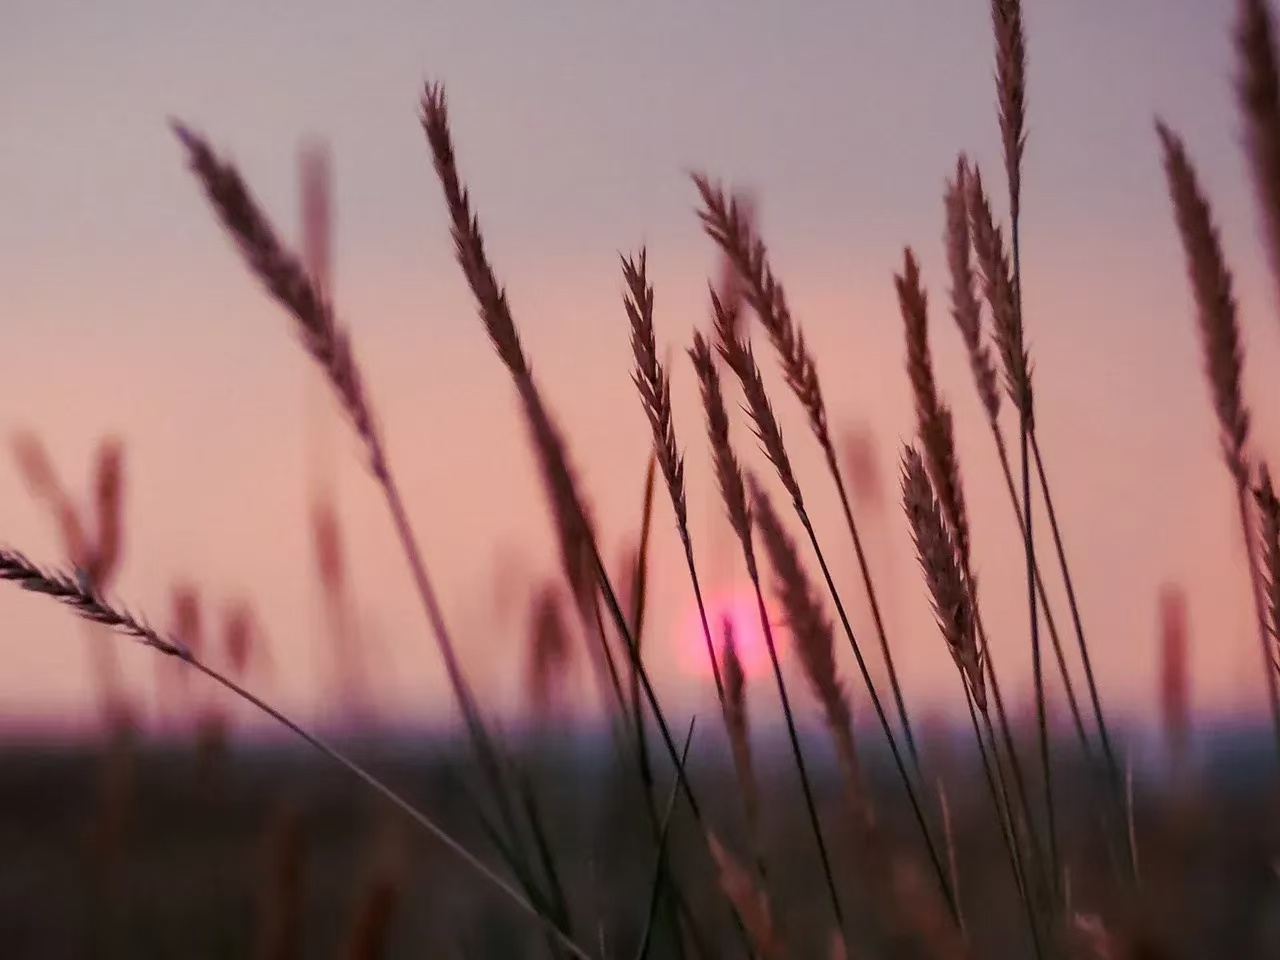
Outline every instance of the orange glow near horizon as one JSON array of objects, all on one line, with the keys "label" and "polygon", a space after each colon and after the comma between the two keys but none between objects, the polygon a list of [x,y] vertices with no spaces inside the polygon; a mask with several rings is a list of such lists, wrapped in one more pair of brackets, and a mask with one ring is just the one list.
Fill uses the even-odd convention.
[{"label": "orange glow near horizon", "polygon": [[[748,583],[740,586],[726,586],[709,592],[704,598],[706,612],[718,659],[723,660],[723,642],[726,622],[732,630],[738,655],[748,680],[766,674],[771,670],[766,642],[762,628],[755,595]],[[677,662],[682,674],[709,679],[711,671],[701,618],[696,603],[692,602],[680,620]],[[774,641],[780,660],[786,643],[786,630],[779,628],[777,618],[769,614]]]}]

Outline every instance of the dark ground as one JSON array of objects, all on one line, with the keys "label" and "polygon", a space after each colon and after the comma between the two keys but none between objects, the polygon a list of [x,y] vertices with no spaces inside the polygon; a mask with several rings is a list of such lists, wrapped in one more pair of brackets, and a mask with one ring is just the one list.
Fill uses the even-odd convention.
[{"label": "dark ground", "polygon": [[[5,958],[456,957],[499,958],[549,955],[540,932],[443,848],[327,762],[287,744],[233,745],[226,754],[140,742],[130,779],[107,785],[100,746],[10,744],[0,749],[0,956]],[[1280,819],[1258,780],[1272,762],[1266,741],[1239,733],[1218,737],[1211,766],[1202,764],[1176,789],[1162,764],[1150,763],[1135,774],[1135,824],[1143,882],[1138,899],[1118,895],[1096,824],[1097,796],[1083,767],[1066,759],[1058,770],[1061,825],[1074,913],[1101,915],[1112,932],[1144,931],[1160,945],[1153,958],[1280,958]],[[603,935],[609,957],[633,957],[644,917],[654,859],[633,776],[586,736],[526,742],[518,751],[548,821],[579,941],[597,951]],[[957,736],[950,750],[935,735],[929,764],[945,778],[956,842],[961,895],[976,957],[1031,957],[1021,910],[978,767]],[[759,743],[769,877],[794,957],[823,956],[833,928],[793,772],[772,744]],[[490,863],[497,859],[476,818],[478,782],[465,749],[438,738],[427,746],[385,743],[355,749],[380,775]],[[866,885],[879,883],[852,854],[833,771],[822,767],[819,800],[857,957],[914,957],[909,948],[856,950],[876,921]],[[716,955],[744,955],[686,807],[673,819],[671,850],[681,883]],[[710,737],[690,757],[692,779],[725,846],[746,862],[740,807],[730,767]],[[866,747],[879,813],[902,853],[924,863],[904,799],[885,760]],[[651,956],[674,955],[660,923]],[[670,768],[663,767],[654,796],[665,807]],[[362,927],[385,940],[361,954]],[[815,763],[821,767],[823,742],[814,732]],[[112,842],[111,811],[119,813],[117,839]]]}]

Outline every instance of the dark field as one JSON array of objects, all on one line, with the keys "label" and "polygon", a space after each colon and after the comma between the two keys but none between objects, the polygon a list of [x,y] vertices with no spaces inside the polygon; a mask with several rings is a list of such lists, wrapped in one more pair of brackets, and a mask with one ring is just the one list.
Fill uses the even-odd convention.
[{"label": "dark field", "polygon": [[[0,758],[0,935],[5,957],[528,957],[552,955],[536,927],[443,849],[325,762],[285,745],[234,746],[225,753],[175,745],[142,749],[128,793],[104,794],[102,755],[89,746],[9,746]],[[1064,859],[1069,863],[1072,924],[1083,956],[1111,956],[1088,942],[1095,914],[1113,939],[1152,937],[1151,951],[1113,955],[1182,958],[1280,956],[1280,879],[1266,852],[1274,848],[1278,824],[1251,772],[1266,769],[1267,741],[1234,732],[1213,743],[1214,765],[1186,776],[1176,789],[1159,758],[1135,772],[1134,824],[1142,875],[1137,900],[1119,894],[1094,817],[1098,806],[1083,771],[1068,761],[1059,767]],[[579,937],[613,958],[634,955],[644,922],[654,864],[631,769],[609,761],[607,745],[581,734],[555,737],[556,751],[528,740],[519,750],[547,820]],[[1031,945],[984,785],[963,738],[932,732],[928,743],[946,784],[964,912],[975,957],[1027,956]],[[794,956],[829,956],[830,916],[789,757],[777,742],[758,750],[770,886]],[[436,740],[429,746],[363,746],[356,755],[490,863],[497,862],[475,813],[476,779],[464,746]],[[864,885],[885,881],[859,868],[833,769],[819,765],[816,784],[856,956],[919,957],[911,937],[887,936]],[[710,956],[744,954],[687,808],[678,804],[667,842]],[[732,771],[716,733],[709,731],[690,755],[690,772],[716,832],[735,856],[742,856],[742,828]],[[923,857],[892,774],[868,744],[867,766],[882,817],[902,856]],[[652,956],[677,955],[659,908]],[[116,795],[121,816],[117,847],[110,844],[104,795]],[[856,952],[868,937],[875,930],[884,950]],[[654,787],[664,809],[670,782]],[[825,749],[817,730],[808,740],[815,752]]]}]

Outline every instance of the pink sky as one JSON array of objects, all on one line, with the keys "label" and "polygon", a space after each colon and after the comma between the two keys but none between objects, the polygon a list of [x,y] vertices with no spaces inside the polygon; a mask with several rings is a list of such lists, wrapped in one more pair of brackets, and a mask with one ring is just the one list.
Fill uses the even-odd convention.
[{"label": "pink sky", "polygon": [[[893,495],[898,444],[913,428],[892,277],[905,242],[916,247],[929,288],[939,377],[956,410],[985,608],[1002,664],[1026,684],[1025,589],[1011,515],[953,326],[945,311],[941,189],[960,148],[979,160],[995,193],[1001,189],[987,4],[810,4],[803,15],[725,3],[628,5],[484,3],[97,4],[17,0],[0,39],[0,316],[0,428],[37,430],[70,482],[84,484],[96,438],[117,431],[128,441],[127,554],[117,593],[166,623],[170,584],[192,578],[213,598],[250,597],[266,624],[280,669],[271,692],[306,713],[324,697],[325,649],[307,525],[306,405],[320,393],[282,313],[257,288],[210,217],[165,123],[179,115],[233,156],[287,236],[296,232],[296,147],[306,135],[327,138],[335,156],[337,301],[352,330],[430,568],[482,694],[508,706],[518,702],[524,639],[519,615],[495,613],[495,582],[506,552],[548,569],[555,549],[510,387],[486,340],[456,266],[414,104],[424,78],[446,81],[462,166],[538,373],[568,434],[610,556],[619,555],[635,528],[649,434],[630,381],[617,253],[648,243],[660,339],[676,346],[677,435],[687,452],[693,534],[713,587],[739,577],[712,485],[692,375],[682,351],[705,312],[705,278],[717,265],[694,216],[693,168],[753,189],[774,261],[814,349],[836,427],[869,424]],[[1192,311],[1151,123],[1157,110],[1184,134],[1215,204],[1239,288],[1260,449],[1279,450],[1280,420],[1259,373],[1280,364],[1280,330],[1260,255],[1231,93],[1230,5],[1184,0],[1028,4],[1030,82],[1023,235],[1027,325],[1036,368],[1039,421],[1103,687],[1115,710],[1146,710],[1155,692],[1157,587],[1172,578],[1189,589],[1194,698],[1209,710],[1261,705],[1261,679],[1230,492],[1200,371]],[[449,709],[442,673],[380,500],[343,428],[336,429],[342,509],[360,601],[381,654],[379,703],[397,716],[439,716]],[[0,715],[51,718],[91,706],[83,633],[67,614],[9,589],[0,592]],[[910,696],[933,705],[955,704],[955,672],[933,627],[896,498],[887,513],[863,518]],[[708,684],[681,674],[677,653],[690,595],[667,501],[658,499],[650,650],[655,674],[674,698],[706,697]],[[810,437],[761,344],[780,414],[836,575],[866,643],[873,643],[850,547]],[[57,561],[61,545],[7,460],[0,461],[0,540]],[[141,698],[152,696],[150,654],[130,648],[125,661]]]}]

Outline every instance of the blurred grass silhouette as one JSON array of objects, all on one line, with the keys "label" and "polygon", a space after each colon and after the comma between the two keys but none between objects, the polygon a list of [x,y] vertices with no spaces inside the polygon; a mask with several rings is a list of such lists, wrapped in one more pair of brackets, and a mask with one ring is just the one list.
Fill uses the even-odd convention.
[{"label": "blurred grass silhouette", "polygon": [[[1180,592],[1161,598],[1165,752],[1135,767],[1136,734],[1108,723],[1060,525],[1038,425],[1019,264],[1029,59],[1020,2],[991,0],[1006,209],[962,153],[942,200],[951,315],[963,339],[1020,533],[1035,697],[1024,715],[1006,700],[984,623],[953,412],[933,374],[928,287],[910,246],[895,277],[918,432],[900,451],[902,505],[938,625],[938,654],[951,656],[968,705],[969,726],[928,724],[902,694],[858,515],[884,508],[865,445],[834,442],[818,368],[745,196],[695,172],[700,219],[722,262],[710,295],[711,332],[689,338],[717,485],[751,582],[786,731],[751,725],[752,704],[770,684],[746,684],[730,624],[713,623],[702,596],[683,474],[689,422],[676,416],[670,392],[671,355],[659,360],[654,290],[644,249],[621,260],[636,387],[654,437],[636,546],[620,574],[607,568],[568,441],[543,395],[459,167],[443,85],[426,85],[420,115],[460,265],[486,332],[514,387],[558,540],[561,570],[536,590],[527,667],[535,713],[520,732],[503,731],[472,690],[397,483],[373,397],[333,298],[327,167],[314,151],[305,159],[303,253],[287,247],[237,169],[190,125],[173,129],[218,221],[326,377],[388,509],[463,722],[456,737],[326,740],[250,692],[266,648],[244,603],[227,606],[221,631],[203,628],[196,588],[175,585],[172,630],[154,627],[107,596],[122,549],[123,448],[103,442],[91,515],[80,512],[33,435],[14,449],[33,493],[51,512],[66,541],[67,570],[49,569],[0,549],[0,577],[71,607],[94,631],[126,634],[169,660],[158,676],[170,695],[193,669],[275,720],[315,749],[230,742],[223,713],[180,688],[175,709],[196,715],[193,745],[142,739],[106,637],[94,638],[107,741],[101,758],[84,748],[11,748],[0,766],[0,940],[7,956],[684,957],[1271,957],[1280,955],[1280,875],[1277,871],[1276,765],[1280,752],[1280,501],[1252,436],[1231,273],[1188,147],[1163,120],[1155,128],[1186,266],[1225,463],[1234,483],[1275,743],[1244,733],[1212,737],[1208,761],[1193,758]],[[708,717],[687,725],[665,705],[644,658],[643,621],[658,476],[673,509],[727,738]],[[1271,13],[1264,0],[1239,0],[1237,85],[1263,233],[1280,284],[1280,83]],[[327,602],[340,700],[350,721],[366,722],[372,703],[345,570],[339,509],[321,467],[310,494],[317,576]],[[807,438],[784,435],[751,338],[755,316],[818,447],[843,508],[844,530],[815,529],[804,494],[818,479],[796,474],[788,451]],[[605,719],[575,726],[554,715],[556,683],[581,648],[593,673]],[[743,465],[728,393],[736,392],[783,497]],[[773,631],[784,629],[822,716],[809,714],[789,690]],[[836,584],[826,561],[847,535],[860,566],[857,584]],[[867,599],[876,637],[857,635],[844,605],[855,593]],[[1070,620],[1054,615],[1043,582],[1060,576]],[[877,723],[855,731],[852,698],[865,698]],[[1060,690],[1071,734],[1054,722],[1052,685]],[[768,593],[786,617],[771,621]]]}]

